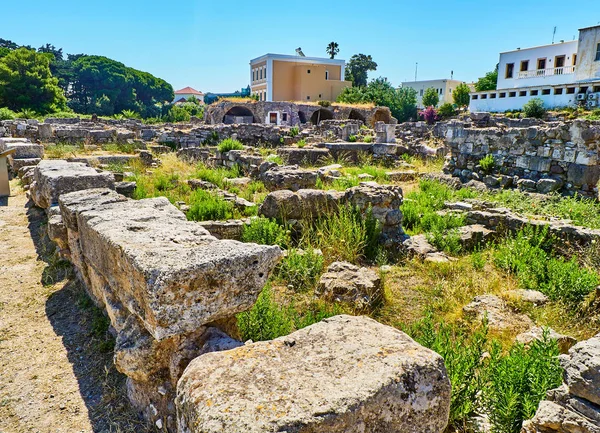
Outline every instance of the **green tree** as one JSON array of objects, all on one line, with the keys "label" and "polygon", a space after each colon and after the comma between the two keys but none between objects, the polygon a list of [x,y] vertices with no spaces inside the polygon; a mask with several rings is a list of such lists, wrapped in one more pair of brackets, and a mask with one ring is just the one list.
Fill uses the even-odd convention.
[{"label": "green tree", "polygon": [[27,109],[40,113],[47,113],[66,109],[66,99],[62,90],[58,85],[58,80],[51,73],[50,68],[51,54],[37,53],[26,48],[18,48],[0,59],[0,106],[5,106],[16,111]]},{"label": "green tree", "polygon": [[480,78],[475,84],[475,90],[479,92],[483,91],[496,90],[497,87],[498,73],[497,67],[495,70],[487,73],[484,77]]},{"label": "green tree", "polygon": [[[146,72],[138,71],[112,59],[100,56],[77,55],[68,57],[71,63],[69,75],[65,76],[66,81],[72,80],[68,85],[70,92],[70,100],[69,104],[75,111],[83,113],[94,113],[101,114],[96,110],[101,109],[106,116],[126,110],[132,110],[146,117],[155,115],[155,104],[173,100],[174,95],[172,86],[165,81]],[[105,98],[109,100],[107,105]]]},{"label": "green tree", "polygon": [[352,56],[346,66],[346,81],[352,81],[354,86],[359,87],[367,86],[368,71],[375,71],[377,68],[377,63],[373,61],[371,55],[358,54]]},{"label": "green tree", "polygon": [[437,106],[439,102],[439,95],[437,90],[431,87],[426,89],[423,95],[422,100],[423,106],[428,107],[437,107]]},{"label": "green tree", "polygon": [[417,112],[416,101],[417,103],[416,92],[414,89],[406,88],[395,89],[391,83],[384,76],[371,81],[366,87],[354,87],[344,89],[338,98],[337,102],[353,104],[362,103],[373,103],[379,106],[384,106],[389,108],[393,116],[401,122],[416,118]]},{"label": "green tree", "polygon": [[469,106],[470,100],[470,89],[468,85],[464,83],[461,83],[454,89],[453,96],[454,103],[459,107],[465,107]]},{"label": "green tree", "polygon": [[332,43],[329,43],[326,49],[327,54],[330,56],[330,59],[334,59],[335,57],[339,52],[339,47],[338,43],[334,42],[330,42]]}]

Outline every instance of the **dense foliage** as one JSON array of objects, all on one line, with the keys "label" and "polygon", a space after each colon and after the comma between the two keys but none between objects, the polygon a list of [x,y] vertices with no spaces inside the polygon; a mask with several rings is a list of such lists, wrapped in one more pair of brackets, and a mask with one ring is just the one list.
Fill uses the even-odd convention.
[{"label": "dense foliage", "polygon": [[437,90],[431,87],[426,89],[425,90],[422,99],[422,103],[424,107],[437,107],[437,106],[439,102],[439,95]]},{"label": "dense foliage", "polygon": [[470,100],[470,89],[468,85],[464,83],[461,83],[454,89],[453,94],[453,99],[455,104],[459,107],[465,107],[469,106]]},{"label": "dense foliage", "polygon": [[485,76],[480,78],[475,84],[475,90],[479,92],[484,91],[492,90],[496,90],[497,86],[498,74],[497,68],[496,70],[488,72]]},{"label": "dense foliage", "polygon": [[58,85],[58,80],[52,76],[50,69],[51,55],[40,53],[24,48],[19,48],[11,51],[0,59],[0,106],[7,107],[12,110],[30,109],[40,113],[45,113],[66,109],[66,99],[61,89]]},{"label": "dense foliage", "polygon": [[368,73],[370,71],[375,71],[377,68],[377,63],[373,61],[371,55],[358,54],[352,56],[346,66],[345,79],[348,81],[352,81],[354,87],[363,87],[367,85]]},{"label": "dense foliage", "polygon": [[0,105],[16,111],[29,110],[39,114],[63,111],[68,107],[81,114],[95,114],[109,116],[127,111],[131,111],[144,118],[161,116],[169,113],[171,107],[168,103],[174,98],[173,87],[165,81],[146,72],[139,71],[107,57],[81,54],[64,56],[62,49],[47,44],[36,50],[28,46],[19,47],[15,42],[0,39]]},{"label": "dense foliage", "polygon": [[373,103],[379,106],[385,106],[389,108],[393,116],[402,122],[417,118],[417,104],[416,91],[411,88],[394,88],[387,78],[381,77],[371,81],[366,87],[357,87],[345,88],[339,96],[337,102],[350,104],[369,103]]},{"label": "dense foliage", "polygon": [[526,117],[539,118],[543,118],[547,110],[544,107],[544,101],[540,98],[533,98],[523,105],[523,112]]}]

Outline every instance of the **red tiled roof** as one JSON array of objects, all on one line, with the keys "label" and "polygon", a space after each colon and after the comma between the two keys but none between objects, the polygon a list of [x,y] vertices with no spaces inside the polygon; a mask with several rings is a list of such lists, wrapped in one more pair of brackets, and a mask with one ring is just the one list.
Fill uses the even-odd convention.
[{"label": "red tiled roof", "polygon": [[178,94],[188,94],[203,95],[203,93],[196,90],[190,87],[185,87],[185,88],[178,90],[173,93]]}]

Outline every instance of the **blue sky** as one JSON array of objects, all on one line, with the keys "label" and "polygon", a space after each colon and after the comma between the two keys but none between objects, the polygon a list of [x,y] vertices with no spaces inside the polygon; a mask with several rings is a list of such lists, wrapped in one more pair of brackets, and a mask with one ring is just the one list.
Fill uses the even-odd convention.
[{"label": "blue sky", "polygon": [[370,77],[386,76],[394,85],[414,79],[415,63],[419,64],[418,79],[447,78],[453,69],[455,79],[471,81],[493,68],[501,51],[551,43],[553,27],[557,26],[556,41],[577,38],[577,29],[600,23],[600,5],[597,0],[580,0],[571,4],[556,0],[452,1],[368,1],[287,1],[256,0],[200,1],[104,0],[100,1],[62,0],[28,0],[26,8],[21,1],[3,2],[0,37],[36,47],[49,42],[69,53],[80,53],[104,55],[165,79],[177,89],[188,85],[202,91],[232,91],[247,85],[249,80],[248,60],[266,53],[294,54],[294,49],[301,46],[306,56],[325,56],[325,46],[334,40],[341,46],[338,58],[347,59],[357,53],[371,54],[380,67]]}]

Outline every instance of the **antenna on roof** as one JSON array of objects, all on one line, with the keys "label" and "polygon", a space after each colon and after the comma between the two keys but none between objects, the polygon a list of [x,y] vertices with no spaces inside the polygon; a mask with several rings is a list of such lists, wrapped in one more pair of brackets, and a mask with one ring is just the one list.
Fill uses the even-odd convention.
[{"label": "antenna on roof", "polygon": [[557,29],[557,28],[555,25],[554,27],[552,40],[552,44],[554,44],[555,37]]},{"label": "antenna on roof", "polygon": [[301,47],[299,47],[295,50],[298,55],[298,56],[303,57],[305,57],[305,55],[302,51]]},{"label": "antenna on roof", "polygon": [[451,79],[453,79],[453,75],[454,71],[452,69],[451,74]]}]

